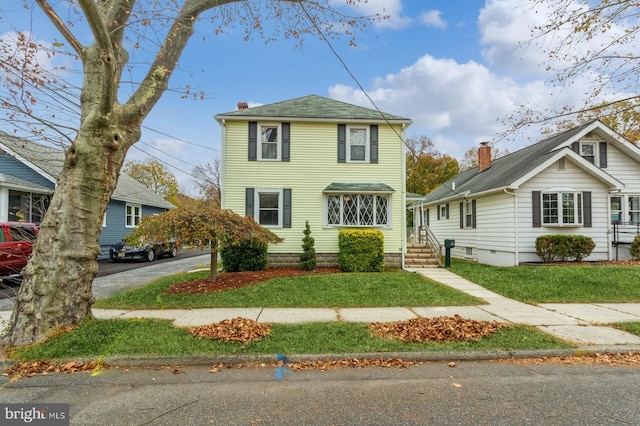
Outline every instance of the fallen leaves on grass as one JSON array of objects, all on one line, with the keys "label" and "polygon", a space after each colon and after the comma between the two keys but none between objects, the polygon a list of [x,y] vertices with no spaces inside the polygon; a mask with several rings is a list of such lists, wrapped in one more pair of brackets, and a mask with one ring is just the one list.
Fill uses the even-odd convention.
[{"label": "fallen leaves on grass", "polygon": [[269,324],[263,324],[247,318],[238,317],[233,319],[220,321],[221,322],[208,325],[188,327],[188,331],[193,335],[200,338],[214,339],[244,343],[251,342],[266,336],[270,335],[271,332]]},{"label": "fallen leaves on grass", "polygon": [[369,324],[369,328],[375,336],[383,338],[394,338],[408,343],[415,342],[425,342],[429,341],[442,342],[465,341],[479,339],[494,333],[507,325],[499,322],[478,321],[463,318],[457,314],[452,317],[418,318],[404,321],[389,323],[373,323]]},{"label": "fallen leaves on grass", "polygon": [[82,362],[77,362],[73,361],[60,364],[55,364],[48,361],[35,361],[31,362],[20,362],[12,366],[2,373],[17,380],[22,378],[51,373],[74,373],[84,371],[93,371],[104,368],[104,364],[98,361]]}]

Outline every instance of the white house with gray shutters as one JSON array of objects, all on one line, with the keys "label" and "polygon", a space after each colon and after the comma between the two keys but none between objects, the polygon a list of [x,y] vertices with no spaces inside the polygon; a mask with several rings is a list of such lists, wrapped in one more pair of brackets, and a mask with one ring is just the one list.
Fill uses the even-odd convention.
[{"label": "white house with gray shutters", "polygon": [[501,266],[512,266],[529,262],[541,262],[535,251],[535,241],[538,236],[550,234],[577,234],[591,237],[597,246],[586,261],[624,259],[629,258],[628,245],[640,231],[640,149],[599,121],[593,121],[491,161],[491,147],[485,143],[478,150],[479,166],[464,171],[434,190],[412,206],[415,217],[415,232],[422,242],[429,233],[442,245],[445,239],[456,240],[451,256],[473,260],[486,264]]}]

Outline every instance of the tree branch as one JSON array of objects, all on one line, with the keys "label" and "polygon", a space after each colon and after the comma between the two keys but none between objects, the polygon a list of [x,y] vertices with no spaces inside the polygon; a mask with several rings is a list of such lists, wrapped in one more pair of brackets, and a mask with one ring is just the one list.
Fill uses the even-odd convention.
[{"label": "tree branch", "polygon": [[71,32],[52,8],[47,0],[35,0],[36,2],[58,30],[74,49],[78,55],[82,56],[83,49],[84,47],[82,45]]},{"label": "tree branch", "polygon": [[102,89],[99,106],[99,110],[102,115],[108,114],[111,110],[117,98],[117,62],[110,36],[105,26],[98,8],[94,0],[79,0],[78,2],[84,13],[95,40],[98,49],[103,52],[101,58],[103,63],[104,77],[101,82]]}]

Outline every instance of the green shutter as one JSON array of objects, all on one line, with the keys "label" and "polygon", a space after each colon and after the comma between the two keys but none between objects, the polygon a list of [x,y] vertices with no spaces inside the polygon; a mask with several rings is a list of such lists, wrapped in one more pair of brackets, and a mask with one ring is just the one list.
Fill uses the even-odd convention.
[{"label": "green shutter", "polygon": [[257,122],[248,122],[248,161],[257,161]]},{"label": "green shutter", "polygon": [[283,191],[283,228],[291,228],[292,226],[291,218],[292,214],[292,190],[286,187]]},{"label": "green shutter", "polygon": [[247,216],[251,217],[255,219],[254,208],[254,188],[246,188],[245,193],[245,216]]},{"label": "green shutter", "polygon": [[371,125],[370,128],[370,163],[378,163],[378,125]]},{"label": "green shutter", "polygon": [[286,162],[290,161],[290,123],[282,123],[282,141],[281,139],[282,144],[281,149],[282,149],[281,156],[281,161]]},{"label": "green shutter", "polygon": [[338,132],[337,155],[337,159],[338,163],[346,163],[346,124],[338,124]]}]

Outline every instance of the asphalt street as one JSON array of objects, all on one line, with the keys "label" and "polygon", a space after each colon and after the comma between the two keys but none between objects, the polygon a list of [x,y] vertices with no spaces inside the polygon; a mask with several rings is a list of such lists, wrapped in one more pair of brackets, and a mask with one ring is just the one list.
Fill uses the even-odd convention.
[{"label": "asphalt street", "polygon": [[418,425],[623,425],[640,424],[640,369],[632,367],[569,365],[501,364],[493,362],[459,362],[452,368],[445,361],[404,368],[389,368],[295,371],[276,366],[233,368],[222,367],[217,373],[210,372],[211,366],[109,369],[98,375],[88,373],[52,374],[24,379],[10,383],[7,377],[1,377],[0,399],[4,402],[69,403],[71,425]]}]

